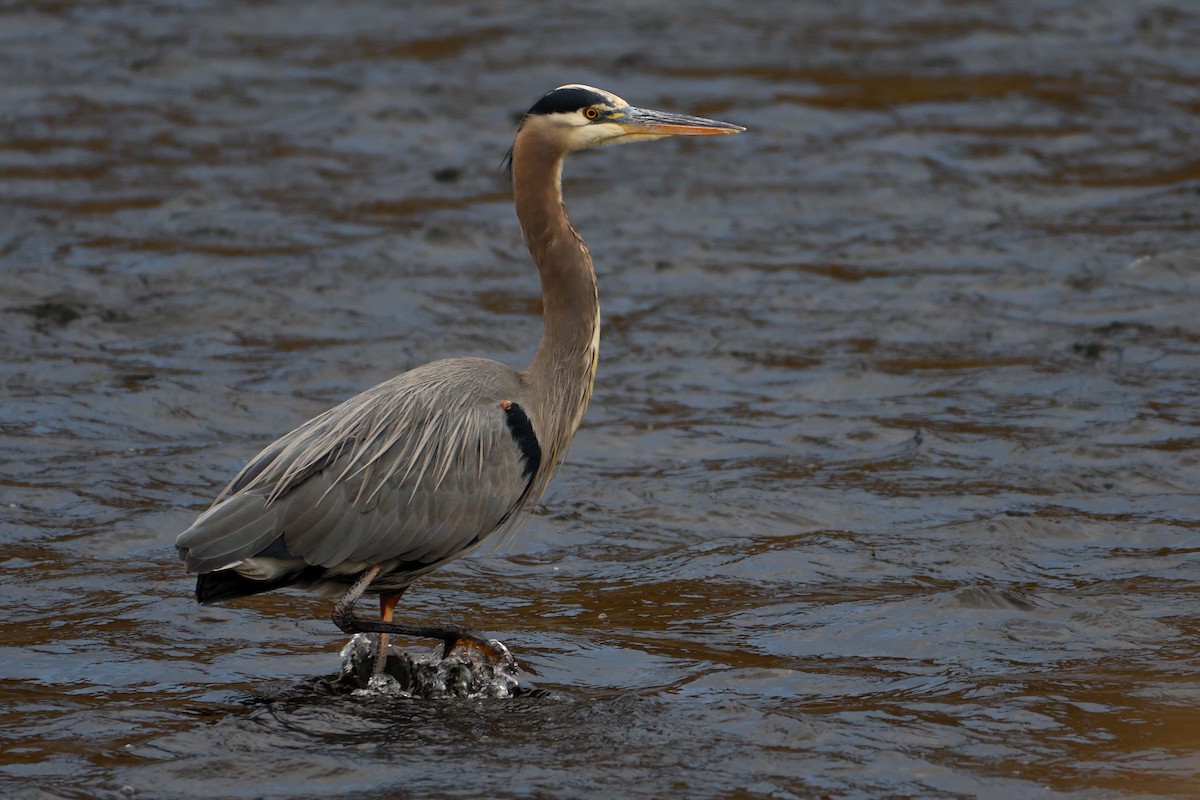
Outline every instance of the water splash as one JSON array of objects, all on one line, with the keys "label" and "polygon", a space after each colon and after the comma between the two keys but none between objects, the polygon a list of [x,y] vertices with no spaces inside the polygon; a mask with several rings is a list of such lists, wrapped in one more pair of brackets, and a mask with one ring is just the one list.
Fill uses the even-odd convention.
[{"label": "water splash", "polygon": [[389,644],[387,660],[383,674],[372,675],[376,652],[376,637],[369,634],[355,634],[340,652],[342,663],[339,682],[357,696],[383,695],[416,698],[510,698],[519,692],[518,669],[514,658],[504,644],[494,639],[488,641],[502,656],[495,661],[476,647],[458,646],[443,658],[440,645],[425,656],[406,653]]}]

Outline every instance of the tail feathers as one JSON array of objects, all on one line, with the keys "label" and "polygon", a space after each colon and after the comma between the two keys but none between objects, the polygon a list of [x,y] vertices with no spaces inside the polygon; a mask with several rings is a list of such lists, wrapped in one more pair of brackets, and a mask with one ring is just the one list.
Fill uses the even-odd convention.
[{"label": "tail feathers", "polygon": [[223,569],[241,560],[259,555],[280,536],[274,525],[274,512],[267,508],[262,497],[240,493],[226,499],[201,514],[191,526],[177,537],[176,546],[189,572],[207,573]]},{"label": "tail feathers", "polygon": [[203,605],[207,605],[266,592],[298,584],[305,585],[318,581],[325,571],[323,567],[309,566],[266,580],[256,580],[245,577],[230,569],[206,573],[198,576],[195,593],[197,602]]}]

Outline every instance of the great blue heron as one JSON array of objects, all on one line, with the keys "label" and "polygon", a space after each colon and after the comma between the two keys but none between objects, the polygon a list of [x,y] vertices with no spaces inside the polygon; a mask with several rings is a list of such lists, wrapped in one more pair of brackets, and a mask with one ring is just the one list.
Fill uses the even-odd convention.
[{"label": "great blue heron", "polygon": [[[522,234],[542,277],[544,331],[535,358],[524,372],[481,358],[448,359],[415,368],[347,400],[278,439],[253,458],[222,491],[212,506],[178,537],[176,546],[189,572],[197,574],[196,599],[204,605],[293,585],[340,597],[332,618],[344,633],[379,632],[375,671],[383,669],[389,633],[443,640],[445,655],[462,639],[487,647],[471,630],[454,625],[416,626],[393,622],[393,610],[407,587],[422,575],[475,548],[490,534],[509,524],[543,492],[580,423],[591,394],[598,356],[599,312],[596,280],[589,251],[567,218],[561,194],[561,169],[567,153],[587,148],[680,135],[732,134],[745,128],[713,120],[636,108],[609,92],[578,84],[559,87],[543,96],[525,115],[510,153],[513,194]],[[380,595],[380,621],[354,616],[353,605],[366,592]]]}]

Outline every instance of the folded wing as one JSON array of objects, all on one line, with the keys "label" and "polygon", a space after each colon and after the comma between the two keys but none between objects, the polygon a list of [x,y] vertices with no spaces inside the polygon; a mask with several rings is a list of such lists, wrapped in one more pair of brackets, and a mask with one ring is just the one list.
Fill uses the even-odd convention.
[{"label": "folded wing", "polygon": [[177,547],[189,571],[202,574],[230,570],[269,589],[295,582],[356,572],[365,564],[392,562],[394,570],[420,572],[462,554],[506,522],[524,503],[540,456],[533,427],[514,398],[521,396],[520,377],[507,366],[480,359],[454,359],[420,367],[379,385],[322,414],[268,446],[239,473],[209,510],[178,538]]}]

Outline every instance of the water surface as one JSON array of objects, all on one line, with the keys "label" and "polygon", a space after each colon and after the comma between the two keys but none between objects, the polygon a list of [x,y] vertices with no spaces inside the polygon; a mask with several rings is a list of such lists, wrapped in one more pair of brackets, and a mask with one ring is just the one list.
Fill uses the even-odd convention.
[{"label": "water surface", "polygon": [[[668,3],[380,3],[9,3],[0,15],[0,378],[0,607],[0,788],[8,797],[81,797],[1187,797],[1200,777],[1200,470],[1200,169],[1197,164],[1200,15],[1186,2]],[[548,88],[575,80],[603,86],[638,104],[729,119],[751,130],[719,141],[676,141],[583,154],[567,165],[567,205],[597,260],[604,317],[601,369],[586,423],[531,523],[504,545],[430,575],[406,596],[405,614],[473,623],[512,647],[536,696],[436,702],[356,697],[330,688],[342,643],[322,598],[286,592],[201,610],[173,553],[173,539],[261,445],[351,394],[429,359],[477,354],[524,366],[539,334],[537,287],[498,168],[520,113]]]}]

